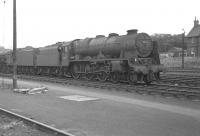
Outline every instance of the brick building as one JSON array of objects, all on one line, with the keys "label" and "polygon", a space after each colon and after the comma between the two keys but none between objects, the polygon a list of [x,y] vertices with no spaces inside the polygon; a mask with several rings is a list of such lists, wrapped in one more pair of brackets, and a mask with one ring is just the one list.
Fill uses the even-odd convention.
[{"label": "brick building", "polygon": [[195,16],[194,25],[193,27],[187,35],[186,37],[186,41],[188,53],[190,53],[189,57],[190,56],[193,56],[200,57],[200,27],[199,20],[195,19],[197,18]]}]

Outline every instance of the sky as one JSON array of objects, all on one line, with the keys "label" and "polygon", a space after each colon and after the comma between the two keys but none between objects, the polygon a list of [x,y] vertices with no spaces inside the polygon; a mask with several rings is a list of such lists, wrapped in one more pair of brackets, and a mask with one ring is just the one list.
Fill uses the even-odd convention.
[{"label": "sky", "polygon": [[[64,41],[70,41],[76,39],[83,39],[87,37],[94,37],[97,35],[104,35],[106,36],[110,33],[117,33],[120,35],[126,34],[126,31],[130,29],[138,29],[139,32],[145,32],[151,35],[157,33],[178,34],[183,33],[183,28],[187,34],[193,26],[193,23],[195,16],[200,20],[200,15],[199,0],[17,0],[17,47],[22,48],[28,46],[41,47]],[[0,0],[0,46],[4,46],[6,48],[12,49],[13,43],[12,39],[13,37],[12,30],[13,26],[12,17],[12,5],[13,0],[6,0],[5,4]]]}]

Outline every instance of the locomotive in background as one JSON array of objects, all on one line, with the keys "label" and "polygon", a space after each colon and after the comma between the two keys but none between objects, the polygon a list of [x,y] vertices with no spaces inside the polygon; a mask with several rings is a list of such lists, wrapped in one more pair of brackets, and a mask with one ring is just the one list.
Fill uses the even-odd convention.
[{"label": "locomotive in background", "polygon": [[[119,35],[115,33],[110,33],[108,37],[102,35],[98,35],[94,38],[78,39],[68,42],[64,42],[58,43],[53,46],[49,46],[38,48],[26,48],[17,50],[17,74],[42,75],[61,76],[70,77],[76,79],[81,79],[94,80],[104,81],[109,80],[115,83],[123,81],[131,83],[144,82],[148,84],[154,79],[159,80],[159,73],[164,69],[160,63],[156,42],[153,42],[151,38],[148,34],[144,33],[137,33],[137,29],[127,30],[127,35]],[[12,73],[12,52],[8,52],[6,53],[0,54],[0,72],[5,73]]]}]

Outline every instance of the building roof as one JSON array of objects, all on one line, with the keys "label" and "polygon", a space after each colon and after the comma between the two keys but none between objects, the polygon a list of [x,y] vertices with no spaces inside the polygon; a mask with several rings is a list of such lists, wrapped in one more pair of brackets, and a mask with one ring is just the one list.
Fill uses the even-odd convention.
[{"label": "building roof", "polygon": [[193,27],[189,33],[188,33],[187,37],[193,37],[200,36],[200,25]]},{"label": "building roof", "polygon": [[187,36],[188,37],[195,37],[200,36],[200,27],[199,20],[195,19],[197,18],[195,16],[194,25],[192,29],[191,29]]}]

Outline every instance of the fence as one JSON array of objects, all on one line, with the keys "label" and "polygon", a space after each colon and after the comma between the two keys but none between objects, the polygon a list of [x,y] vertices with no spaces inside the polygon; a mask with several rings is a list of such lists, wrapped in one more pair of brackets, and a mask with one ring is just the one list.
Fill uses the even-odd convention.
[{"label": "fence", "polygon": [[[182,58],[180,57],[162,57],[160,58],[161,60],[161,64],[164,64],[165,67],[170,68],[182,68]],[[200,58],[194,57],[184,57],[184,69],[200,69]]]},{"label": "fence", "polygon": [[0,77],[0,88],[3,89],[12,89],[13,87],[12,83],[13,82],[9,81],[3,77]]}]

